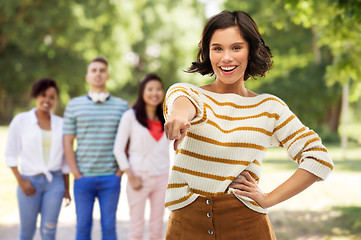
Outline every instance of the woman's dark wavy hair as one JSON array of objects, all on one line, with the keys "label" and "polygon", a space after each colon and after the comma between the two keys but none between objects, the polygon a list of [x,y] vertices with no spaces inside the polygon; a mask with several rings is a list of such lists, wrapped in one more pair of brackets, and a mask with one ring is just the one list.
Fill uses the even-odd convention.
[{"label": "woman's dark wavy hair", "polygon": [[242,37],[249,43],[249,50],[248,63],[243,80],[246,80],[250,77],[254,78],[257,76],[264,76],[271,67],[273,63],[271,59],[272,57],[271,52],[268,46],[266,46],[259,32],[256,24],[252,18],[246,13],[242,11],[228,12],[230,11],[223,11],[209,19],[204,28],[201,39],[198,45],[199,49],[197,56],[197,61],[192,63],[191,67],[185,72],[191,73],[198,72],[203,75],[211,74],[211,77],[214,73],[211,64],[209,54],[210,49],[209,47],[211,39],[215,31],[219,29],[224,29],[235,26],[238,26]]},{"label": "woman's dark wavy hair", "polygon": [[40,94],[44,93],[47,89],[51,87],[55,88],[58,96],[59,94],[59,89],[57,85],[55,80],[48,78],[42,78],[34,83],[32,86],[31,92],[30,96],[33,98],[37,98]]},{"label": "woman's dark wavy hair", "polygon": [[[161,79],[157,74],[151,73],[150,73],[145,76],[142,80],[139,87],[138,92],[138,96],[136,101],[134,105],[133,106],[133,110],[134,108],[136,118],[140,124],[147,128],[149,128],[146,119],[147,121],[147,116],[145,107],[146,105],[143,96],[146,84],[150,81],[151,81],[155,80],[160,82],[163,87],[163,84]],[[156,114],[161,122],[163,130],[164,130],[164,126],[165,120],[163,116],[163,107],[161,102],[156,108]]]}]

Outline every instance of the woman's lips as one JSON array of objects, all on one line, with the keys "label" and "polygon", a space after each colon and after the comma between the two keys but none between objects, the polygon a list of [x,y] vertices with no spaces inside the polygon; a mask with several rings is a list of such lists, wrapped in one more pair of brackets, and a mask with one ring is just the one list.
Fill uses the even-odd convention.
[{"label": "woman's lips", "polygon": [[229,75],[231,74],[236,70],[237,66],[223,66],[219,67],[219,68],[224,75]]}]

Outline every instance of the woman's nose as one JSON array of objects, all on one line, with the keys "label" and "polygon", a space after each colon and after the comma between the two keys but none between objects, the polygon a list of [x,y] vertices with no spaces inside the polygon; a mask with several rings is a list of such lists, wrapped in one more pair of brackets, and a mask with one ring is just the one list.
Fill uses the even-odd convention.
[{"label": "woman's nose", "polygon": [[224,50],[223,60],[226,61],[232,61],[233,57],[232,59],[232,55],[231,52],[226,50],[225,52]]}]

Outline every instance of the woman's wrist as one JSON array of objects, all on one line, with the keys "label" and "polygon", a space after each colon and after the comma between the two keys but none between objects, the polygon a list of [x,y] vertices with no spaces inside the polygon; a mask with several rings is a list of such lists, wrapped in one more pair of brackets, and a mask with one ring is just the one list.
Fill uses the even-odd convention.
[{"label": "woman's wrist", "polygon": [[129,168],[128,168],[124,170],[124,172],[127,176],[129,180],[133,180],[135,177],[135,176],[131,169]]},{"label": "woman's wrist", "polygon": [[19,186],[23,186],[25,184],[26,180],[27,179],[25,179],[21,176],[18,178],[17,179]]}]

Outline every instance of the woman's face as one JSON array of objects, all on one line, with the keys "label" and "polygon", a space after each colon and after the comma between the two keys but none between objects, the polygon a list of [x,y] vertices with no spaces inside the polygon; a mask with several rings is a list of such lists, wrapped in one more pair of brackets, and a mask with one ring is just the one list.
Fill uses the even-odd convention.
[{"label": "woman's face", "polygon": [[43,92],[39,94],[36,98],[36,106],[37,110],[38,110],[49,113],[55,106],[57,101],[58,96],[57,93],[56,89],[53,87],[49,87]]},{"label": "woman's face", "polygon": [[224,29],[219,29],[215,31],[211,39],[209,48],[210,52],[209,54],[212,67],[213,70],[216,75],[216,80],[219,80],[226,84],[232,84],[238,81],[243,81],[248,62],[249,49],[249,45],[247,41],[241,36],[238,26],[234,26]]},{"label": "woman's face", "polygon": [[151,80],[146,83],[143,94],[143,98],[146,104],[147,105],[155,107],[162,103],[163,99],[164,93],[161,82],[157,80]]}]

